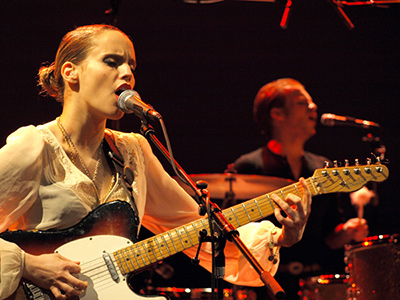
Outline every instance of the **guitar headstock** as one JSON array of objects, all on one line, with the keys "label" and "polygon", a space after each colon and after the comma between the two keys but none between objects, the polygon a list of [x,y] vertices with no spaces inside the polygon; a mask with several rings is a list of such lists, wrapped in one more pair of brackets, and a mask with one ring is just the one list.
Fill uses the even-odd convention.
[{"label": "guitar headstock", "polygon": [[375,164],[359,165],[357,162],[355,166],[348,166],[347,164],[343,167],[338,167],[335,163],[335,166],[330,168],[326,167],[315,171],[312,178],[319,194],[339,192],[350,192],[355,191],[363,187],[367,182],[381,182],[387,179],[389,175],[389,171],[386,166],[378,162]]}]

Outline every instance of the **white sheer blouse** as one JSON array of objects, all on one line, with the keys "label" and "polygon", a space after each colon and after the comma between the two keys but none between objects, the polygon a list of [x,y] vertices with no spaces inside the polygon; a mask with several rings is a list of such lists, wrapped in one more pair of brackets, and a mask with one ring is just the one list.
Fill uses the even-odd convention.
[{"label": "white sheer blouse", "polygon": [[[72,163],[55,137],[48,128],[50,123],[43,125],[22,127],[8,137],[6,145],[0,149],[0,231],[19,229],[28,230],[64,229],[76,224],[91,211],[101,204],[95,187],[91,180]],[[154,155],[146,139],[139,134],[110,131],[125,162],[134,171],[133,194],[141,224],[156,234],[160,233],[199,219],[197,204],[164,170],[161,164]],[[0,239],[0,299],[4,299],[15,291],[22,276],[22,269],[24,261],[24,252],[16,245]],[[269,221],[259,223],[251,223],[239,228],[240,236],[252,252],[270,274],[275,274],[278,264],[272,264],[268,259],[270,252],[268,245],[270,233],[274,226]],[[258,276],[234,245],[228,242],[225,251],[226,262],[225,279],[238,285],[257,286],[263,285]],[[123,188],[121,183],[118,179],[107,197],[102,202],[117,200],[130,201]],[[200,258],[200,264],[207,269],[211,270],[211,258],[209,249],[204,244]],[[193,247],[184,252],[193,257],[197,248]],[[279,254],[279,247],[274,247],[273,251]]]}]

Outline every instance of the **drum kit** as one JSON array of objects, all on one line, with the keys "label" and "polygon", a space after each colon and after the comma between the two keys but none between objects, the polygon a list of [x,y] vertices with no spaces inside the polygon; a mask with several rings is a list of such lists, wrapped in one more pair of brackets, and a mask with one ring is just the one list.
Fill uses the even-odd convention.
[{"label": "drum kit", "polygon": [[[329,274],[300,279],[299,284],[300,290],[299,294],[301,300],[365,300],[400,299],[400,238],[398,234],[376,236],[365,238],[362,242],[345,246],[345,252],[346,274]],[[256,175],[250,175],[231,173],[221,174],[195,174],[189,175],[194,182],[201,180],[207,182],[211,198],[223,209],[234,205],[243,200],[247,200],[278,189],[291,184],[291,180],[276,177]],[[210,299],[211,292],[206,289],[189,289],[163,288],[162,292],[172,299]],[[256,295],[249,290],[243,290],[227,289],[224,293],[224,299],[245,299],[249,300],[256,299]],[[174,178],[190,195],[194,196],[194,192],[178,178]]]}]

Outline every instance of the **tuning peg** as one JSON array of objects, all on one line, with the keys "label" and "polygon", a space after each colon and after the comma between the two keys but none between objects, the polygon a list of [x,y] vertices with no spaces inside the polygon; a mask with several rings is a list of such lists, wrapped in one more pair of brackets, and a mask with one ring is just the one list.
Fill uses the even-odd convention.
[{"label": "tuning peg", "polygon": [[367,158],[367,166],[365,168],[365,172],[368,174],[372,173],[371,172],[371,166],[370,168],[372,160],[369,158]]},{"label": "tuning peg", "polygon": [[350,173],[350,171],[347,167],[349,166],[349,162],[346,158],[345,160],[345,169],[344,167],[343,172],[345,175],[349,175]]},{"label": "tuning peg", "polygon": [[329,166],[329,161],[326,161],[324,162],[325,164],[324,168],[328,168]]},{"label": "tuning peg", "polygon": [[337,160],[335,160],[333,161],[334,167],[338,167],[338,163]]},{"label": "tuning peg", "polygon": [[[359,168],[354,168],[354,173],[356,174],[360,174],[360,169]],[[359,167],[357,166],[359,166],[359,159],[355,159],[355,166]]]}]

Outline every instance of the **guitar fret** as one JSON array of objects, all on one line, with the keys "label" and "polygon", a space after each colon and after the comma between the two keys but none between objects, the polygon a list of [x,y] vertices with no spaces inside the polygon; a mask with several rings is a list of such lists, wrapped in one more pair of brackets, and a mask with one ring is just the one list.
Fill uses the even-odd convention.
[{"label": "guitar fret", "polygon": [[148,247],[147,247],[148,245],[142,242],[141,245],[142,253],[143,251],[146,255],[149,261],[149,263],[151,263],[151,259],[149,255]]},{"label": "guitar fret", "polygon": [[233,207],[230,208],[232,209],[230,209],[232,213],[236,220],[237,224],[237,226],[241,226],[239,221],[234,211]]},{"label": "guitar fret", "polygon": [[296,182],[295,184],[293,184],[297,193],[300,198],[301,196],[301,195],[297,187],[297,186]]},{"label": "guitar fret", "polygon": [[161,250],[166,257],[170,256],[171,254],[170,250],[169,252],[169,247],[165,238],[164,239],[165,234],[162,234],[160,239],[159,242],[161,246]]},{"label": "guitar fret", "polygon": [[183,227],[186,233],[191,244],[191,246],[195,246],[194,245],[191,238],[189,233],[188,230],[187,230],[185,225],[183,225]]},{"label": "guitar fret", "polygon": [[285,196],[283,191],[282,190],[281,188],[280,192],[282,196],[282,199],[285,200]]},{"label": "guitar fret", "polygon": [[179,239],[181,244],[182,244],[183,249],[185,249],[185,246],[183,242],[179,232],[177,228],[176,227],[175,231]]},{"label": "guitar fret", "polygon": [[199,240],[199,232],[196,227],[195,224],[195,222],[192,222],[191,224],[194,229],[194,232],[196,233],[197,243]]},{"label": "guitar fret", "polygon": [[164,235],[161,235],[162,240],[163,240],[169,255],[170,257],[171,255],[171,253],[168,246],[166,241],[164,237]]},{"label": "guitar fret", "polygon": [[268,199],[270,204],[273,209],[274,207],[274,206],[269,195],[270,194],[265,195],[267,196],[267,200]]},{"label": "guitar fret", "polygon": [[309,180],[315,192],[315,195],[319,194],[315,186],[313,181],[313,177],[311,177],[310,180]]},{"label": "guitar fret", "polygon": [[132,271],[133,270],[135,269],[135,266],[134,266],[131,258],[129,257],[131,257],[133,252],[132,250],[132,246],[131,246],[127,248],[125,248],[127,253],[128,253],[128,259],[125,259],[126,264],[127,262],[127,267],[130,268],[128,264],[128,262],[130,263]]},{"label": "guitar fret", "polygon": [[204,224],[205,219],[201,219],[201,222],[205,230],[209,233],[209,229],[207,225],[208,224]]},{"label": "guitar fret", "polygon": [[[194,231],[196,232],[196,236],[198,241],[197,245],[199,243],[200,237],[200,230],[198,230],[196,226],[196,222],[193,222],[191,223],[194,228]],[[202,222],[202,221],[203,220],[199,221]]]},{"label": "guitar fret", "polygon": [[126,270],[130,270],[128,263],[129,259],[129,254],[128,256],[127,252],[125,247],[123,250],[122,248],[121,254],[122,252],[123,259],[125,266],[128,269]]},{"label": "guitar fret", "polygon": [[139,259],[138,261],[137,255],[133,247],[134,246],[131,246],[132,254],[136,261],[138,266],[138,270],[141,266],[140,265]]},{"label": "guitar fret", "polygon": [[167,233],[173,246],[175,249],[176,253],[179,252],[177,248],[176,247],[175,243],[170,232],[168,231]]},{"label": "guitar fret", "polygon": [[249,214],[244,203],[242,203],[242,206],[250,222],[253,220],[251,219]]},{"label": "guitar fret", "polygon": [[254,200],[246,206],[248,210],[250,207],[250,212],[252,213],[249,213],[251,217],[251,221],[257,220],[261,218],[262,218],[262,214],[260,212],[259,208]]},{"label": "guitar fret", "polygon": [[162,259],[166,258],[165,257],[163,253],[159,243],[158,242],[157,238],[153,239],[156,241],[157,247],[160,252],[161,256]]},{"label": "guitar fret", "polygon": [[264,217],[264,216],[258,204],[258,203],[257,199],[254,199],[254,203],[255,203],[260,214],[263,219]]},{"label": "guitar fret", "polygon": [[[139,243],[136,243],[135,245],[137,252],[137,256],[139,256],[143,262],[144,265],[142,266],[146,266],[146,263],[142,254],[138,246]],[[140,264],[139,265],[140,267]]]},{"label": "guitar fret", "polygon": [[150,262],[150,263],[154,263],[154,262],[158,261],[155,250],[154,251],[153,242],[154,238],[151,238],[147,240],[148,242],[143,245],[145,245],[145,249]]}]

